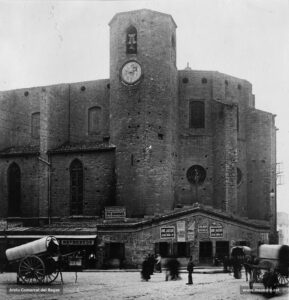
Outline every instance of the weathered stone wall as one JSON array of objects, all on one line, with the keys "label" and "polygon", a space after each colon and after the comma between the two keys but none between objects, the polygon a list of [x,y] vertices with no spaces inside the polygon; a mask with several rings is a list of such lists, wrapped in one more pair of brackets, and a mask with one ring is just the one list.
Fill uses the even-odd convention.
[{"label": "weathered stone wall", "polygon": [[[110,107],[111,116],[110,123],[111,140],[116,146],[117,203],[127,207],[129,215],[141,215],[161,212],[174,206],[173,179],[173,172],[175,167],[176,147],[177,101],[177,72],[175,64],[175,51],[172,39],[175,34],[175,25],[170,16],[147,10],[117,14],[110,24]],[[136,60],[141,64],[143,75],[141,81],[136,86],[126,86],[120,80],[120,71],[123,64],[130,60]],[[126,30],[131,25],[135,26],[137,33],[137,54],[126,54]]]},{"label": "weathered stone wall", "polygon": [[275,190],[275,178],[274,178],[276,167],[276,156],[271,154],[275,153],[275,135],[274,133],[275,129],[273,116],[269,113],[257,110],[247,109],[247,133],[246,137],[247,141],[247,165],[248,175],[247,194],[248,216],[249,218],[270,220],[273,216],[275,209],[271,203],[270,194],[271,189]]},{"label": "weathered stone wall", "polygon": [[[69,119],[70,123],[69,128],[69,139],[71,143],[87,143],[99,141],[102,141],[104,136],[109,136],[109,80],[99,80],[97,81],[87,82],[71,84],[69,94],[70,92],[70,108],[69,106],[70,114]],[[88,110],[95,106],[99,107],[101,111],[101,127],[98,133],[94,134],[90,134],[88,128]]]},{"label": "weathered stone wall", "polygon": [[[101,229],[98,230],[98,243],[101,245],[114,242],[125,244],[125,262],[127,266],[140,266],[144,258],[150,253],[155,254],[155,243],[162,242],[174,243],[178,241],[177,222],[181,221],[185,223],[185,241],[190,243],[190,253],[193,257],[195,262],[199,263],[199,242],[204,241],[212,241],[212,259],[216,253],[216,241],[225,241],[229,243],[229,249],[239,243],[237,242],[247,242],[252,249],[254,254],[257,254],[258,243],[261,242],[268,243],[269,229],[254,228],[245,223],[241,224],[236,222],[228,221],[218,217],[212,217],[205,214],[196,214],[169,221],[162,221],[156,224],[147,226],[143,226],[142,230],[120,230],[119,232],[115,229],[113,234],[111,231],[107,233]],[[161,238],[160,232],[162,227],[169,227],[175,227],[175,238]],[[222,237],[210,237],[210,226],[214,226],[219,224],[222,228]],[[199,230],[199,225],[207,227],[207,231],[201,233]],[[186,265],[188,258],[182,257],[184,258],[178,258],[181,263]]]},{"label": "weathered stone wall", "polygon": [[51,155],[52,172],[51,175],[51,208],[52,216],[70,216],[70,164],[75,159],[79,159],[83,165],[83,187],[84,191],[83,196],[83,215],[88,216],[101,216],[103,212],[104,206],[109,206],[114,204],[114,195],[115,177],[114,170],[115,166],[114,161],[114,151],[109,151],[105,152],[88,153],[80,154],[57,154]]},{"label": "weathered stone wall", "polygon": [[8,207],[8,192],[7,171],[11,163],[16,162],[20,168],[21,174],[21,205],[22,217],[38,217],[39,211],[39,193],[38,189],[39,185],[39,162],[36,156],[28,156],[26,157],[0,158],[0,162],[0,215],[2,218],[7,217]]},{"label": "weathered stone wall", "polygon": [[35,146],[39,145],[39,139],[32,137],[31,132],[31,118],[32,114],[36,112],[40,112],[40,106],[41,88],[32,88],[28,89],[23,89],[1,92],[0,99],[0,121],[1,129],[0,150],[11,147],[28,146]]}]

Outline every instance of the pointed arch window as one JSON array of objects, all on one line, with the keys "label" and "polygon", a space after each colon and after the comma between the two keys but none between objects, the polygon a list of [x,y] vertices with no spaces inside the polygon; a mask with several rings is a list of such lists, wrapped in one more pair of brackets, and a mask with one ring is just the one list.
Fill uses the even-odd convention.
[{"label": "pointed arch window", "polygon": [[21,173],[20,168],[14,161],[9,167],[7,172],[8,190],[8,217],[17,217],[21,216]]},{"label": "pointed arch window", "polygon": [[70,168],[70,215],[81,215],[83,212],[83,166],[81,162],[77,159],[76,159],[71,163]]},{"label": "pointed arch window", "polygon": [[88,111],[88,130],[89,134],[100,134],[101,132],[101,116],[102,112],[101,111],[101,107],[97,106],[93,107],[91,107]]},{"label": "pointed arch window", "polygon": [[133,26],[131,26],[127,29],[126,34],[126,53],[129,54],[136,54],[137,52],[137,31],[135,27]]},{"label": "pointed arch window", "polygon": [[39,140],[40,134],[40,113],[38,112],[31,114],[31,134],[32,138],[38,138]]}]

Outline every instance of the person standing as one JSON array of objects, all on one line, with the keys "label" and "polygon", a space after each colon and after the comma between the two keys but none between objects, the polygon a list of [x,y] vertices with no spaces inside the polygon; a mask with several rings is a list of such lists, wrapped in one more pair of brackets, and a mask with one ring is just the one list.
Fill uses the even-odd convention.
[{"label": "person standing", "polygon": [[191,255],[189,261],[187,265],[188,277],[188,283],[186,284],[190,285],[193,284],[192,274],[194,270],[194,265],[192,256]]},{"label": "person standing", "polygon": [[160,272],[162,272],[161,259],[161,258],[160,254],[157,254],[156,257],[156,262],[155,266],[156,272],[162,273]]},{"label": "person standing", "polygon": [[141,274],[142,278],[144,281],[148,281],[150,279],[151,271],[151,267],[148,257],[146,257],[142,264],[142,269]]}]

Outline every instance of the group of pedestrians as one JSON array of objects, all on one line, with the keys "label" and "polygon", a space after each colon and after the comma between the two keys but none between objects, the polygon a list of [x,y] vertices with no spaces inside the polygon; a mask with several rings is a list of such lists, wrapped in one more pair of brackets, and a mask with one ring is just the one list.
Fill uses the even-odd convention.
[{"label": "group of pedestrians", "polygon": [[[161,258],[162,257],[158,254],[154,256],[153,254],[148,254],[145,258],[142,264],[141,276],[143,281],[147,281],[150,279],[154,272],[162,272]],[[181,279],[180,274],[179,276],[180,265],[179,261],[174,257],[170,258],[168,258],[165,265],[166,270],[165,279],[166,281],[171,280],[177,280]],[[186,284],[190,285],[194,283],[193,282],[192,274],[194,270],[194,265],[192,256],[191,256],[187,265],[188,277],[188,283]]]},{"label": "group of pedestrians", "polygon": [[161,258],[159,254],[155,255],[151,254],[148,254],[145,258],[142,264],[142,269],[141,274],[142,278],[144,281],[148,281],[149,280],[151,275],[153,275],[154,272],[162,272],[161,262]]}]

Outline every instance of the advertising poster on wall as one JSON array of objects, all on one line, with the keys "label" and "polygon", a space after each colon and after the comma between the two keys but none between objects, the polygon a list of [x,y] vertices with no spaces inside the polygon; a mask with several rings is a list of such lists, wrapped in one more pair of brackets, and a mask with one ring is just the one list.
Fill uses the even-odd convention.
[{"label": "advertising poster on wall", "polygon": [[185,222],[186,221],[178,221],[177,224],[177,241],[180,242],[185,242],[186,240]]},{"label": "advertising poster on wall", "polygon": [[195,239],[195,221],[194,221],[188,226],[187,235],[187,240],[190,241],[194,241]]},{"label": "advertising poster on wall", "polygon": [[214,238],[218,238],[223,237],[223,226],[221,224],[217,223],[213,223],[212,225],[211,223],[210,230],[210,237]]}]

